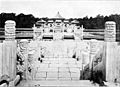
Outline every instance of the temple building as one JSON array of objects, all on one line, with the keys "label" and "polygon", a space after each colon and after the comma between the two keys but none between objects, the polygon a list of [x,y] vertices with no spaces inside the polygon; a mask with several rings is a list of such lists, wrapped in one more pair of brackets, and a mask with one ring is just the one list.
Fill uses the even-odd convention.
[{"label": "temple building", "polygon": [[[77,26],[79,23],[78,21],[74,19],[71,21],[69,20],[71,19],[66,19],[60,15],[59,11],[54,18],[48,18],[48,19],[47,21],[43,20],[41,20],[37,21],[33,28],[36,33],[35,34],[36,36],[34,37],[38,37],[42,39],[42,40],[46,39],[50,40],[51,39],[57,40],[55,39],[74,39],[72,40],[76,39],[76,33],[82,34],[84,34],[80,32],[83,32],[83,27]],[[79,38],[82,39],[82,37],[80,37],[84,35],[80,35]]]}]

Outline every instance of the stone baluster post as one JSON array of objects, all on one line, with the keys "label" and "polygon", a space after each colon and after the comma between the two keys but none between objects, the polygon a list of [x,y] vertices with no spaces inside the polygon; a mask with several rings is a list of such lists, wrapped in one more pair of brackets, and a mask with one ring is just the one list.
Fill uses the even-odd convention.
[{"label": "stone baluster post", "polygon": [[52,26],[53,30],[53,40],[55,40],[55,36],[56,38],[55,34],[56,35],[55,29],[56,25],[55,24],[57,23],[53,22]]},{"label": "stone baluster post", "polygon": [[83,29],[84,30],[83,24],[81,27],[81,40],[83,40],[84,33]]},{"label": "stone baluster post", "polygon": [[3,43],[0,43],[0,78],[2,75],[2,63],[3,65],[2,61],[3,49],[2,51],[3,45]]},{"label": "stone baluster post", "polygon": [[41,27],[39,28],[38,28],[34,26],[32,29],[33,29],[33,36],[34,40],[41,40],[42,38],[42,32],[43,34],[42,29]]},{"label": "stone baluster post", "polygon": [[96,54],[98,46],[97,48],[98,42],[96,39],[92,39],[90,42],[90,54],[89,65],[91,70],[93,66],[92,64],[93,60],[93,59]]},{"label": "stone baluster post", "polygon": [[10,20],[9,20],[5,22],[5,41],[3,43],[3,50],[2,63],[3,63],[2,66],[2,75],[6,75],[10,76],[11,79],[14,79],[16,75],[16,54],[17,44],[15,38],[15,33],[16,27],[15,29],[16,23],[14,21]]},{"label": "stone baluster post", "polygon": [[36,40],[37,38],[37,31],[36,33],[37,28],[35,26],[31,29],[33,29],[33,39]]},{"label": "stone baluster post", "polygon": [[24,61],[23,65],[25,69],[24,73],[23,71],[24,77],[26,79],[28,79],[28,40],[24,39],[23,39],[21,41],[20,39],[19,47],[20,51],[20,55],[21,55],[23,61]]},{"label": "stone baluster post", "polygon": [[115,54],[116,52],[114,51],[118,50],[116,48],[116,43],[118,43],[114,41],[116,41],[116,23],[112,21],[109,21],[105,23],[105,33],[104,37],[106,49],[105,53],[106,51],[106,55],[104,61],[106,69],[105,71],[106,73],[106,80],[110,82],[112,82],[116,79],[117,79],[116,73],[117,75],[116,71],[119,70],[115,68],[120,66],[117,66],[115,62],[119,59],[116,59],[117,54],[116,56]]}]

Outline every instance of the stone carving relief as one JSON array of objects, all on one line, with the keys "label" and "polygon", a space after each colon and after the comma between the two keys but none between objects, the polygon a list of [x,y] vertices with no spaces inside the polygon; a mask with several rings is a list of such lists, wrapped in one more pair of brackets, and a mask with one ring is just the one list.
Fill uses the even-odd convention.
[{"label": "stone carving relief", "polygon": [[14,39],[15,37],[15,32],[16,28],[15,27],[16,25],[15,21],[9,20],[5,22],[5,33],[6,39]]},{"label": "stone carving relief", "polygon": [[27,48],[28,44],[27,40],[22,40],[18,42],[17,51],[17,73],[18,73],[22,74],[23,78],[26,78],[26,71],[27,63],[26,65],[28,53],[27,52]]}]

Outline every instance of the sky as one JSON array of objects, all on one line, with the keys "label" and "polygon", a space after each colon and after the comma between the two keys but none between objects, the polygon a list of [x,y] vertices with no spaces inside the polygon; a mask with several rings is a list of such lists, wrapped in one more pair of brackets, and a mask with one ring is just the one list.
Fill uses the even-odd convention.
[{"label": "sky", "polygon": [[104,15],[116,14],[120,14],[120,0],[0,0],[0,13],[4,12],[7,13],[14,13],[18,14],[22,13],[27,14],[32,14],[36,17],[47,17],[51,18],[55,17],[55,15],[57,14],[58,10],[62,16],[62,17],[67,18],[81,18],[86,16],[91,17],[91,16],[94,17],[99,14],[103,15],[106,16]]}]

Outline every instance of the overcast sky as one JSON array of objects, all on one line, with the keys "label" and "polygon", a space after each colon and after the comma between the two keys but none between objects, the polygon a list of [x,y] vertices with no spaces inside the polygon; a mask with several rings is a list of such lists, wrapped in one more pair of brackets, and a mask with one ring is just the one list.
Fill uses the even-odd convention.
[{"label": "overcast sky", "polygon": [[120,0],[0,0],[0,13],[4,12],[8,13],[12,13],[11,12],[19,14],[20,13],[28,14],[32,14],[36,17],[54,17],[57,13],[59,11],[61,15],[65,18],[79,18],[87,16],[89,17],[92,16],[94,17],[99,14],[104,15],[116,14],[120,14]]}]

